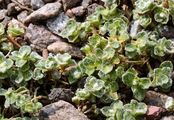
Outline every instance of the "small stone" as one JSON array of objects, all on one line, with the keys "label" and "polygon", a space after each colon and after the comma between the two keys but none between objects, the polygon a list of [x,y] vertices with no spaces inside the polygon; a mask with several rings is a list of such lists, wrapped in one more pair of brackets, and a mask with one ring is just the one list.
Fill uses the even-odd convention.
[{"label": "small stone", "polygon": [[46,4],[41,0],[31,0],[31,5],[33,10],[34,9],[35,10],[40,8]]},{"label": "small stone", "polygon": [[59,33],[63,30],[67,23],[69,19],[69,17],[63,13],[59,14],[57,17],[47,20],[47,24],[46,24],[49,30],[54,33],[58,35],[59,35]]},{"label": "small stone", "polygon": [[160,118],[162,113],[166,112],[166,110],[160,107],[154,106],[148,106],[148,109],[146,113],[146,116],[148,120],[155,120]]},{"label": "small stone", "polygon": [[62,0],[64,10],[67,11],[65,10],[70,9],[74,7],[79,3],[82,1],[80,0]]},{"label": "small stone", "polygon": [[166,116],[161,119],[162,120],[174,120],[174,116]]},{"label": "small stone", "polygon": [[40,110],[39,116],[39,120],[89,120],[84,114],[77,110],[74,106],[67,102],[61,100],[55,103],[53,103],[44,107]]},{"label": "small stone", "polygon": [[173,109],[170,107],[173,107],[173,104],[172,104],[174,101],[174,99],[171,97],[164,94],[158,93],[154,91],[147,91],[145,97],[144,101],[149,105],[151,105],[165,108],[166,109]]},{"label": "small stone", "polygon": [[7,11],[8,15],[14,15],[18,13],[17,9],[16,8],[16,4],[14,3],[10,3],[9,5],[8,3],[7,9],[8,13]]},{"label": "small stone", "polygon": [[86,8],[91,4],[92,4],[92,0],[83,0],[81,5]]},{"label": "small stone", "polygon": [[0,21],[2,21],[5,17],[7,13],[7,10],[5,9],[1,10],[0,11]]},{"label": "small stone", "polygon": [[32,22],[34,22],[42,20],[46,20],[53,17],[57,16],[61,10],[61,4],[58,2],[54,2],[56,3],[48,3],[39,9],[30,14],[25,20],[25,22],[26,24]]},{"label": "small stone", "polygon": [[79,48],[65,42],[58,41],[56,42],[51,44],[47,47],[48,51],[55,53],[68,53],[74,57],[83,58],[83,55]]},{"label": "small stone", "polygon": [[72,102],[72,98],[74,94],[70,89],[60,88],[56,88],[52,89],[50,94],[48,96],[50,101],[51,100],[53,102],[58,102],[56,101],[63,100],[68,102]]},{"label": "small stone", "polygon": [[29,25],[26,30],[25,37],[25,39],[31,43],[30,45],[33,49],[39,51],[37,52],[41,52],[45,49],[47,49],[47,46],[57,41],[61,41],[61,39],[62,38],[58,37],[49,31],[43,26],[41,25],[37,25],[29,24]]},{"label": "small stone", "polygon": [[65,14],[66,15],[71,18],[74,18],[75,17],[71,9],[68,9]]},{"label": "small stone", "polygon": [[76,16],[83,16],[85,14],[86,10],[83,6],[78,6],[80,7],[76,7],[71,9],[72,13]]},{"label": "small stone", "polygon": [[17,18],[20,22],[24,23],[25,18],[28,16],[28,11],[22,11],[22,12],[18,14]]},{"label": "small stone", "polygon": [[174,37],[174,33],[173,35],[174,31],[174,27],[172,26],[164,25],[166,26],[164,26],[158,30],[160,30],[160,36],[163,37],[169,38],[173,39]]}]

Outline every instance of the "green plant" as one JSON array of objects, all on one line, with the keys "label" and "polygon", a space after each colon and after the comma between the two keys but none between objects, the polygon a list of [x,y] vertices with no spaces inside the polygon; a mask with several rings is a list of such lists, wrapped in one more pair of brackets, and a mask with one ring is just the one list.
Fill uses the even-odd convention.
[{"label": "green plant", "polygon": [[122,79],[123,83],[130,87],[131,87],[131,89],[133,93],[135,98],[140,101],[144,99],[145,93],[147,89],[151,86],[151,82],[150,78],[145,77],[139,78],[138,76],[138,72],[137,74],[136,70],[131,68],[132,69],[128,69],[122,76]]},{"label": "green plant", "polygon": [[144,103],[140,103],[134,100],[130,100],[132,101],[128,104],[122,105],[124,104],[120,101],[116,101],[109,106],[103,107],[101,110],[101,111],[107,118],[107,120],[136,120],[137,117],[146,113],[147,109],[147,107]]}]

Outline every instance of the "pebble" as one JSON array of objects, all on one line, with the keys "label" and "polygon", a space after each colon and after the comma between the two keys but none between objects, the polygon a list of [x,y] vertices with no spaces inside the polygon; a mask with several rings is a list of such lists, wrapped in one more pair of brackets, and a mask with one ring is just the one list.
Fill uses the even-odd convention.
[{"label": "pebble", "polygon": [[39,120],[89,120],[83,113],[79,111],[71,104],[62,100],[59,101],[51,104],[50,104],[44,107],[40,110],[39,116]]},{"label": "pebble", "polygon": [[47,48],[49,52],[56,53],[68,53],[74,57],[83,58],[83,55],[79,48],[65,42],[59,41],[56,42],[51,44],[47,47]]},{"label": "pebble", "polygon": [[47,24],[46,24],[49,30],[55,34],[59,35],[59,34],[63,29],[66,25],[69,19],[69,17],[62,12],[62,13],[57,16],[57,17],[47,20]]},{"label": "pebble", "polygon": [[38,9],[45,5],[45,3],[41,0],[31,0],[31,5],[33,10],[37,10]]},{"label": "pebble", "polygon": [[50,18],[52,18],[58,15],[61,10],[61,4],[59,2],[55,2],[53,3],[48,3],[39,9],[35,11],[28,16],[27,17],[25,20],[26,25],[27,24],[31,22],[41,21],[42,20],[46,20]]},{"label": "pebble", "polygon": [[80,0],[62,0],[64,10],[67,11],[65,10],[70,9],[74,7],[79,3],[82,1]]}]

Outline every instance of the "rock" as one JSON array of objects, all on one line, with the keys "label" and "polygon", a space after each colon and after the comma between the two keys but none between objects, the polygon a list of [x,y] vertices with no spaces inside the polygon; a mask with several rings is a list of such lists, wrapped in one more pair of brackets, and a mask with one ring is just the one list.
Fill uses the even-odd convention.
[{"label": "rock", "polygon": [[54,2],[56,0],[43,0],[43,2],[47,3]]},{"label": "rock", "polygon": [[65,14],[69,17],[72,18],[74,18],[75,17],[71,9],[68,9]]},{"label": "rock", "polygon": [[164,113],[166,110],[160,107],[154,106],[148,106],[148,109],[146,113],[146,118],[149,120],[156,120],[160,118],[162,113]]},{"label": "rock", "polygon": [[25,38],[27,40],[31,43],[31,47],[39,52],[41,52],[45,49],[46,49],[48,45],[57,41],[61,41],[61,38],[58,37],[53,34],[49,31],[43,26],[39,25],[41,26],[37,25],[29,24],[28,28],[26,29]]},{"label": "rock", "polygon": [[71,9],[72,13],[76,16],[83,16],[85,14],[86,10],[83,6],[79,6]]},{"label": "rock", "polygon": [[79,3],[82,1],[80,0],[62,0],[64,10],[67,11],[65,10],[70,9],[74,7]]},{"label": "rock", "polygon": [[2,21],[5,17],[7,14],[7,10],[6,9],[2,9],[1,11],[0,9],[0,21]]},{"label": "rock", "polygon": [[147,105],[152,105],[165,108],[166,109],[173,109],[174,106],[173,105],[174,99],[173,98],[168,96],[164,94],[159,93],[152,91],[147,91],[145,97],[144,102],[145,100],[145,103],[149,104]]},{"label": "rock", "polygon": [[26,24],[32,22],[34,22],[42,20],[46,20],[53,17],[57,16],[61,10],[61,4],[58,2],[54,2],[56,3],[48,3],[39,9],[30,14],[25,20],[25,22]]},{"label": "rock", "polygon": [[15,0],[22,5],[27,6],[31,6],[31,0]]},{"label": "rock", "polygon": [[10,3],[9,5],[8,3],[7,10],[9,12],[7,12],[9,16],[12,15],[16,15],[19,11],[15,8],[18,6],[14,3]]},{"label": "rock", "polygon": [[58,35],[59,35],[59,33],[63,30],[67,23],[69,19],[70,18],[63,13],[60,14],[56,17],[48,20],[47,19],[47,24],[46,24],[49,30],[54,33]]},{"label": "rock", "polygon": [[174,120],[174,116],[166,116],[161,119],[162,120]]},{"label": "rock", "polygon": [[63,100],[68,102],[72,102],[72,98],[74,94],[70,89],[60,88],[56,88],[52,89],[50,94],[48,96],[50,101],[51,100],[53,102],[58,102],[56,101]]},{"label": "rock", "polygon": [[133,38],[135,38],[137,34],[141,29],[141,27],[139,23],[139,21],[136,21],[132,22],[132,23],[130,27],[130,36]]},{"label": "rock", "polygon": [[31,0],[31,5],[33,10],[34,9],[35,10],[40,8],[46,4],[41,0]]},{"label": "rock", "polygon": [[87,15],[88,16],[95,12],[95,9],[100,6],[101,6],[101,5],[94,3],[92,4],[87,7],[87,12],[88,10]]},{"label": "rock", "polygon": [[24,23],[25,18],[28,16],[28,11],[22,11],[22,12],[18,14],[17,18],[20,22]]},{"label": "rock", "polygon": [[89,120],[84,114],[77,110],[74,106],[67,102],[61,100],[57,102],[46,106],[41,109],[39,115],[39,120]]},{"label": "rock", "polygon": [[91,3],[92,5],[92,0],[83,0],[81,5],[85,8],[87,8]]},{"label": "rock", "polygon": [[170,38],[174,38],[174,33],[173,35],[174,31],[174,26],[170,26],[167,25],[163,26],[164,27],[157,29],[161,31],[158,32],[160,32],[160,36],[163,37]]},{"label": "rock", "polygon": [[55,53],[68,53],[73,56],[75,57],[82,58],[83,56],[83,55],[80,50],[80,49],[74,46],[64,42],[58,41],[56,42],[51,44],[47,47],[48,51]]}]

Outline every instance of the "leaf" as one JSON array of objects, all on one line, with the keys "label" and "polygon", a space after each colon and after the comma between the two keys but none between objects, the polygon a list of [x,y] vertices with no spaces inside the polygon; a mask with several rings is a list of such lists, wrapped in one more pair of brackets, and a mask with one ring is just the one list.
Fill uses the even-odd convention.
[{"label": "leaf", "polygon": [[130,100],[132,101],[128,104],[127,104],[124,106],[127,111],[130,111],[133,116],[135,116],[144,115],[147,111],[147,105],[146,104],[141,102],[137,102],[136,100]]},{"label": "leaf", "polygon": [[23,46],[19,49],[19,53],[21,57],[24,57],[30,55],[31,51],[31,47],[29,46],[23,45],[25,46]]},{"label": "leaf", "polygon": [[156,21],[162,24],[167,24],[167,23],[169,20],[169,13],[168,9],[167,9],[163,7],[157,7],[156,9],[155,7],[154,13],[155,13],[154,17],[155,21]]},{"label": "leaf", "polygon": [[136,11],[137,9],[138,13],[144,14],[145,13],[153,10],[155,5],[154,4],[154,0],[137,0],[135,3]]},{"label": "leaf", "polygon": [[142,15],[139,17],[139,21],[140,25],[144,27],[145,28],[149,26],[152,22],[152,20],[150,16],[145,14],[146,15]]},{"label": "leaf", "polygon": [[104,88],[104,81],[97,79],[94,77],[91,76],[86,79],[85,89],[89,91],[94,92],[99,91]]},{"label": "leaf", "polygon": [[167,67],[171,68],[172,71],[173,69],[173,65],[171,61],[165,61],[160,64],[160,68]]},{"label": "leaf", "polygon": [[127,72],[122,75],[122,79],[123,83],[129,86],[132,86],[134,84],[135,76],[136,78],[135,74],[134,74],[130,72]]},{"label": "leaf", "polygon": [[143,89],[149,89],[150,85],[151,87],[151,82],[150,78],[140,78],[139,81],[138,85]]},{"label": "leaf", "polygon": [[103,61],[100,67],[100,71],[101,71],[105,74],[107,74],[113,70],[113,65],[108,62]]},{"label": "leaf", "polygon": [[42,79],[44,76],[44,75],[40,69],[35,68],[33,74],[33,79],[38,80]]},{"label": "leaf", "polygon": [[24,30],[23,28],[19,28],[15,26],[11,26],[10,28],[9,26],[7,32],[9,36],[16,37],[23,35],[25,31]]},{"label": "leaf", "polygon": [[0,39],[1,39],[5,32],[5,31],[4,27],[2,23],[0,23]]},{"label": "leaf", "polygon": [[131,87],[134,97],[139,101],[142,101],[144,99],[146,90],[142,89],[138,87]]}]

